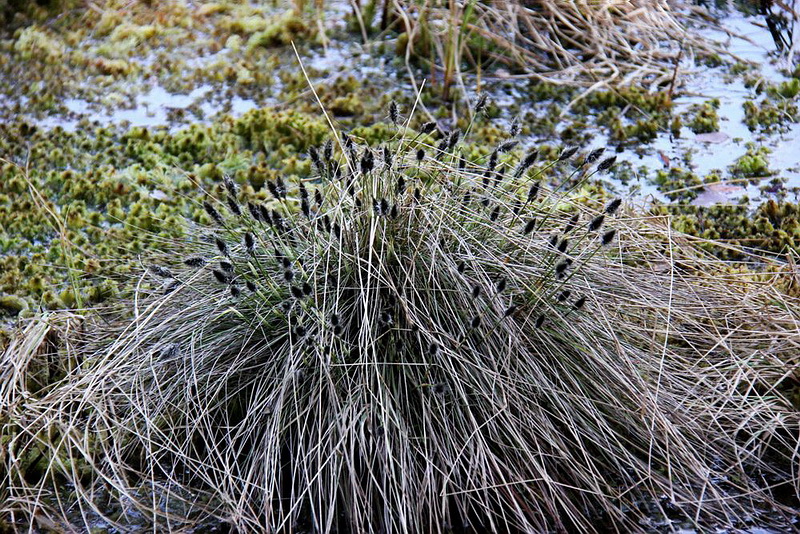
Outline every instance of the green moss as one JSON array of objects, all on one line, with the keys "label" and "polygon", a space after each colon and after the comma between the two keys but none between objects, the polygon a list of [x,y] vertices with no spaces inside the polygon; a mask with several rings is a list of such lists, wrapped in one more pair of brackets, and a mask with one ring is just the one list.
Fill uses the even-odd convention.
[{"label": "green moss", "polygon": [[720,103],[719,99],[713,99],[701,104],[691,106],[687,114],[687,125],[695,134],[715,132],[719,131],[720,127],[720,120],[717,113]]},{"label": "green moss", "polygon": [[734,177],[745,178],[755,178],[759,179],[773,175],[775,172],[769,169],[768,157],[770,150],[766,147],[757,145],[754,143],[748,143],[746,153],[736,160],[734,164],[729,167],[729,171]]},{"label": "green moss", "polygon": [[0,313],[2,313],[15,316],[28,309],[28,303],[23,299],[14,295],[4,295],[0,297]]},{"label": "green moss", "polygon": [[659,191],[665,194],[670,200],[682,203],[689,202],[698,196],[698,194],[704,190],[701,186],[703,182],[694,172],[677,167],[670,167],[672,168],[658,170],[653,180]]}]

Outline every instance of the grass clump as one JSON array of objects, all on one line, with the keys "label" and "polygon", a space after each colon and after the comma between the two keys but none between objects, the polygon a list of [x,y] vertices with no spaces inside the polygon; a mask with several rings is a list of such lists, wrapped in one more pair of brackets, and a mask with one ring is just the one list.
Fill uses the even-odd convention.
[{"label": "grass clump", "polygon": [[[610,525],[641,532],[643,518],[670,513],[693,525],[733,525],[754,500],[782,509],[759,480],[768,475],[774,486],[796,490],[787,474],[796,442],[797,416],[775,387],[799,363],[791,357],[798,316],[791,308],[773,305],[755,288],[724,274],[717,263],[672,234],[666,220],[636,217],[619,199],[603,204],[571,194],[598,172],[608,171],[616,161],[598,148],[581,157],[570,147],[552,161],[539,162],[536,149],[509,135],[480,160],[465,159],[460,150],[468,130],[440,133],[432,144],[420,143],[423,134],[405,130],[400,110],[389,111],[397,135],[381,147],[362,146],[346,134],[308,150],[314,179],[291,181],[279,176],[266,181],[269,200],[258,200],[223,176],[220,188],[200,205],[210,224],[191,227],[185,239],[167,243],[168,253],[147,259],[127,317],[95,329],[72,349],[78,367],[33,397],[10,387],[1,401],[14,425],[8,448],[2,512],[64,524],[74,503],[35,497],[68,480],[83,513],[123,527],[126,513],[112,515],[107,509],[132,510],[169,530],[216,518],[244,531],[296,529],[400,532],[602,530]],[[539,179],[553,165],[571,166],[574,172],[558,187]],[[25,372],[13,350],[5,352],[2,370],[11,378]],[[18,458],[33,446],[43,450],[33,477]]]}]

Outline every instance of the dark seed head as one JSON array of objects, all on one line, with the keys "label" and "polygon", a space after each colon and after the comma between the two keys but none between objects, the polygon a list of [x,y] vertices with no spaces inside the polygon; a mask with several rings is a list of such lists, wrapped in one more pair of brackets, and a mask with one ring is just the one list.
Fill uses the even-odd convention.
[{"label": "dark seed head", "polygon": [[340,323],[340,319],[338,314],[335,313],[331,315],[331,319],[330,321],[332,326],[338,326]]},{"label": "dark seed head", "polygon": [[310,219],[311,215],[310,205],[308,200],[307,198],[303,198],[302,200],[301,198],[301,210],[303,214],[305,217]]},{"label": "dark seed head", "polygon": [[150,272],[162,278],[172,278],[173,276],[170,270],[164,267],[157,265],[150,265],[148,268]]},{"label": "dark seed head", "polygon": [[481,287],[478,285],[474,285],[471,292],[471,296],[474,300],[475,299],[479,296],[481,292]]},{"label": "dark seed head", "polygon": [[589,225],[589,230],[591,231],[595,231],[599,229],[603,224],[605,217],[605,216],[601,214],[593,219],[592,220]]},{"label": "dark seed head", "polygon": [[341,325],[334,325],[333,331],[334,335],[340,336],[343,330],[343,329]]},{"label": "dark seed head", "polygon": [[304,282],[302,287],[302,291],[305,296],[307,296],[311,294],[313,290],[311,286],[311,285],[306,282]]},{"label": "dark seed head", "polygon": [[419,189],[420,188],[415,188],[414,191],[413,195],[416,202],[420,202],[421,200],[421,193]]},{"label": "dark seed head", "polygon": [[228,197],[227,195],[227,202],[231,212],[238,216],[242,215],[241,214],[241,210],[237,202],[234,197],[229,195]]},{"label": "dark seed head", "polygon": [[302,325],[298,325],[294,328],[293,332],[294,334],[297,338],[301,338],[305,336],[307,331],[305,327]]},{"label": "dark seed head", "polygon": [[569,242],[567,239],[563,239],[559,244],[557,250],[562,253],[564,253],[568,247]]},{"label": "dark seed head", "polygon": [[397,204],[393,204],[391,209],[390,212],[390,217],[393,219],[397,218],[398,214],[398,209]]},{"label": "dark seed head", "polygon": [[552,235],[549,240],[549,243],[551,247],[555,248],[558,242],[558,236],[556,235]]},{"label": "dark seed head", "polygon": [[328,162],[331,160],[333,153],[333,143],[331,139],[328,139],[325,144],[323,150],[323,157],[326,162]]},{"label": "dark seed head", "polygon": [[184,259],[184,264],[190,267],[201,267],[205,265],[206,264],[206,260],[204,258],[200,257],[192,257],[185,260]]},{"label": "dark seed head", "polygon": [[394,125],[397,125],[399,117],[399,111],[397,103],[393,99],[389,105],[389,117],[391,121]]},{"label": "dark seed head", "polygon": [[389,205],[388,201],[384,198],[383,197],[380,201],[380,215],[388,215],[389,211]]},{"label": "dark seed head", "polygon": [[449,389],[447,385],[443,383],[437,383],[432,386],[432,390],[434,394],[439,395],[444,395],[448,392],[448,388]]},{"label": "dark seed head", "polygon": [[226,284],[228,284],[230,280],[227,274],[219,270],[215,269],[214,271],[213,269],[213,274],[216,279],[219,283]]},{"label": "dark seed head", "polygon": [[447,149],[450,150],[454,148],[457,144],[460,138],[461,131],[457,130],[453,130],[449,135],[447,139]]},{"label": "dark seed head", "polygon": [[611,229],[603,234],[601,242],[603,246],[610,244],[613,240],[615,235],[616,230],[615,229]]},{"label": "dark seed head", "polygon": [[493,210],[490,215],[490,220],[494,222],[495,221],[496,221],[499,216],[500,210],[500,206],[496,206]]},{"label": "dark seed head", "polygon": [[323,197],[321,192],[319,189],[315,189],[314,193],[315,201],[317,207],[321,207],[323,203]]},{"label": "dark seed head", "polygon": [[247,205],[248,210],[252,218],[256,221],[262,221],[261,214],[258,206],[252,202],[248,202]]},{"label": "dark seed head", "polygon": [[510,305],[504,312],[504,317],[508,317],[512,315],[516,312],[517,308],[517,305]]},{"label": "dark seed head", "polygon": [[238,286],[235,285],[231,285],[230,288],[231,295],[235,298],[237,298],[240,296],[241,292]]},{"label": "dark seed head", "polygon": [[530,202],[534,201],[537,196],[539,191],[540,185],[538,182],[534,182],[536,183],[532,184],[529,190],[527,197],[527,201]]},{"label": "dark seed head", "polygon": [[416,157],[417,161],[421,162],[425,157],[425,150],[421,148],[419,149],[418,149],[416,153]]},{"label": "dark seed head", "polygon": [[588,154],[583,164],[589,165],[595,162],[601,157],[605,150],[606,149],[602,147],[593,150]]},{"label": "dark seed head", "polygon": [[429,345],[428,350],[428,354],[433,357],[434,355],[435,357],[439,350],[439,345],[435,342],[434,342]]},{"label": "dark seed head", "polygon": [[476,329],[480,326],[481,322],[481,320],[480,316],[475,316],[471,319],[470,326],[472,329]]},{"label": "dark seed head", "polygon": [[557,161],[564,161],[570,158],[577,152],[578,148],[577,145],[572,147],[565,147],[559,156]]},{"label": "dark seed head", "polygon": [[506,153],[514,149],[519,143],[518,141],[514,140],[508,140],[501,143],[497,148],[498,153]]},{"label": "dark seed head", "polygon": [[519,134],[520,130],[520,126],[519,122],[518,117],[514,117],[510,125],[509,130],[509,134],[511,137],[515,137]]},{"label": "dark seed head", "polygon": [[250,292],[256,292],[256,288],[257,290],[255,283],[249,280],[246,281],[246,286]]},{"label": "dark seed head", "polygon": [[292,296],[298,299],[302,299],[304,295],[302,289],[296,286],[291,286],[291,290]]},{"label": "dark seed head", "polygon": [[457,265],[457,269],[458,273],[463,274],[466,268],[466,265],[464,261],[459,261]]},{"label": "dark seed head", "polygon": [[391,151],[388,147],[384,146],[383,149],[383,157],[384,163],[387,168],[391,168],[392,166],[393,160],[393,156]]},{"label": "dark seed head", "polygon": [[272,225],[272,221],[269,210],[265,205],[261,204],[260,203],[259,208],[259,209],[262,221],[267,223]]},{"label": "dark seed head", "polygon": [[284,273],[284,278],[287,282],[291,282],[293,280],[294,276],[294,272],[290,270],[285,270]]},{"label": "dark seed head", "polygon": [[237,195],[237,187],[233,180],[228,175],[224,175],[223,178],[224,185],[228,192],[228,194],[234,197]]},{"label": "dark seed head", "polygon": [[561,278],[564,274],[569,265],[570,264],[566,261],[560,261],[556,266],[555,270],[557,277]]},{"label": "dark seed head", "polygon": [[431,121],[423,124],[420,129],[420,133],[425,134],[429,134],[436,130],[437,126],[437,125],[435,121]]},{"label": "dark seed head", "polygon": [[605,211],[607,214],[612,215],[617,211],[621,204],[622,200],[619,198],[613,200],[606,206]]},{"label": "dark seed head", "polygon": [[572,291],[568,290],[563,290],[557,297],[557,301],[559,302],[563,302],[568,299]]},{"label": "dark seed head", "polygon": [[507,282],[505,278],[500,278],[496,284],[496,289],[497,293],[501,293],[505,290],[507,286]]},{"label": "dark seed head", "polygon": [[586,301],[586,298],[587,297],[583,296],[576,300],[574,304],[574,309],[576,310],[580,310],[584,305]]},{"label": "dark seed head", "polygon": [[217,224],[222,225],[224,224],[222,217],[219,213],[208,201],[204,201],[203,206],[205,210],[208,214]]},{"label": "dark seed head", "polygon": [[531,149],[526,155],[519,163],[515,172],[515,177],[519,178],[521,176],[534,164],[538,156],[538,149]]},{"label": "dark seed head", "polygon": [[568,222],[564,230],[564,234],[566,234],[573,230],[577,224],[579,220],[579,214],[576,213],[576,214],[572,216],[570,220]]},{"label": "dark seed head", "polygon": [[530,234],[534,229],[536,224],[536,219],[532,217],[526,224],[523,230],[523,234],[526,235]]},{"label": "dark seed head", "polygon": [[216,246],[221,254],[227,257],[229,257],[229,253],[228,248],[226,244],[221,238],[217,237],[215,239]]},{"label": "dark seed head", "polygon": [[166,286],[164,290],[163,295],[167,295],[173,292],[179,287],[180,287],[181,283],[179,280],[173,280]]},{"label": "dark seed head", "polygon": [[536,328],[541,328],[543,325],[546,319],[544,315],[540,315],[537,319],[535,324]]},{"label": "dark seed head", "polygon": [[224,261],[220,261],[219,264],[221,269],[226,273],[231,273],[234,271],[234,267],[230,262]]},{"label": "dark seed head", "polygon": [[245,246],[248,252],[252,254],[255,250],[255,241],[254,236],[250,232],[246,232],[244,236],[244,240]]},{"label": "dark seed head", "polygon": [[361,172],[365,175],[369,173],[374,167],[374,156],[372,152],[369,148],[365,148],[362,156],[361,163]]},{"label": "dark seed head", "polygon": [[611,157],[607,158],[600,162],[598,166],[598,171],[603,172],[611,168],[615,164],[617,157],[612,155]]},{"label": "dark seed head", "polygon": [[474,108],[475,113],[479,113],[485,109],[487,104],[488,99],[488,95],[485,91],[479,95]]}]

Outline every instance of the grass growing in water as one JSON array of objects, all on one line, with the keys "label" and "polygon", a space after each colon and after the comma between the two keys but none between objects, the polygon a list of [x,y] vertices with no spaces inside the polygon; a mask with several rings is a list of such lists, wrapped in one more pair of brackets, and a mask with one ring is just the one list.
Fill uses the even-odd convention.
[{"label": "grass growing in water", "polygon": [[[310,152],[316,179],[289,184],[282,178],[268,180],[269,202],[255,202],[228,179],[221,198],[208,198],[203,207],[214,224],[194,227],[168,254],[153,258],[141,275],[129,318],[97,328],[72,351],[77,366],[45,390],[25,391],[26,361],[13,343],[3,357],[3,412],[7,414],[3,513],[64,523],[75,503],[41,497],[68,481],[84,517],[91,513],[123,526],[132,508],[168,530],[214,517],[247,531],[286,529],[422,532],[468,529],[483,531],[605,530],[609,521],[626,532],[645,529],[639,521],[655,513],[672,514],[697,525],[734,525],[754,501],[778,505],[760,476],[797,491],[787,475],[796,445],[797,415],[775,387],[796,369],[797,312],[775,304],[769,291],[723,274],[720,264],[671,233],[666,219],[638,217],[616,200],[606,204],[576,200],[575,189],[615,163],[597,150],[582,158],[567,148],[556,161],[537,164],[535,149],[519,150],[520,139],[510,135],[479,162],[461,157],[461,132],[442,133],[436,146],[420,145],[421,135],[406,130],[400,109],[388,110],[398,135],[382,147],[365,147],[346,134]],[[575,172],[558,188],[538,181],[543,168],[571,164]]]}]

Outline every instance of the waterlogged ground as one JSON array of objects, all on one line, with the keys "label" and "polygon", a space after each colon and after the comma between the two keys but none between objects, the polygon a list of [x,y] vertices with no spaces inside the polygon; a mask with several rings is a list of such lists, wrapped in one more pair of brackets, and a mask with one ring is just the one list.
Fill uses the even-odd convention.
[{"label": "waterlogged ground", "polygon": [[[307,148],[323,143],[331,132],[308,80],[336,126],[376,145],[393,133],[387,118],[388,102],[398,101],[412,128],[434,118],[442,131],[467,127],[477,91],[490,94],[489,108],[474,122],[466,156],[478,162],[503,138],[515,117],[522,128],[523,149],[538,145],[544,159],[555,156],[563,145],[579,145],[582,155],[599,146],[619,155],[618,167],[585,186],[587,194],[621,194],[657,213],[671,213],[678,230],[756,249],[773,257],[800,252],[800,66],[778,62],[775,43],[761,18],[739,12],[714,12],[733,35],[709,28],[707,36],[728,43],[728,55],[680,63],[677,87],[601,88],[590,93],[533,82],[499,70],[466,75],[452,102],[441,102],[441,79],[418,61],[407,62],[395,52],[399,35],[362,31],[346,3],[332,3],[298,17],[287,4],[169,3],[129,3],[117,10],[71,12],[35,23],[15,21],[0,36],[0,234],[0,349],[15,322],[41,310],[80,309],[110,305],[125,288],[126,275],[140,268],[140,256],[180,236],[184,218],[209,222],[198,201],[206,189],[219,193],[223,173],[232,176],[252,199],[268,200],[263,183],[279,173],[296,179],[311,175]],[[564,163],[548,174],[554,180],[573,169]],[[800,284],[790,280],[781,290],[800,294]],[[724,257],[743,258],[711,245],[709,249]],[[654,520],[653,531],[679,527]],[[437,134],[420,139],[435,145]]]}]

